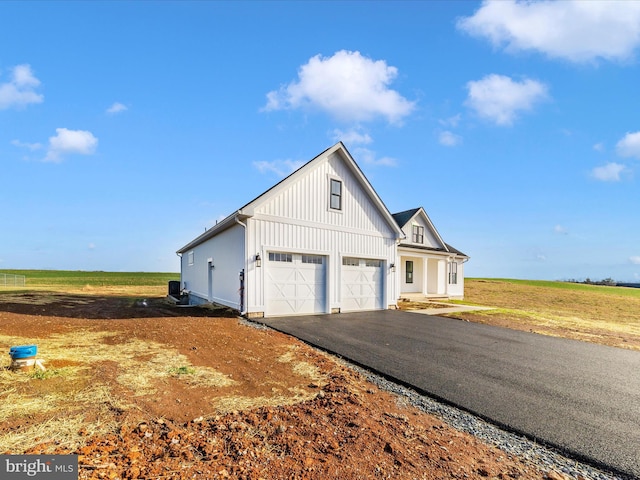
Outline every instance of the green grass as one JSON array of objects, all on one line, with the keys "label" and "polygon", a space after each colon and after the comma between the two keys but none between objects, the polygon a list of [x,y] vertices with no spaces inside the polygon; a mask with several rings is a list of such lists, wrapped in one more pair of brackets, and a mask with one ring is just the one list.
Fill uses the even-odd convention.
[{"label": "green grass", "polygon": [[86,271],[42,270],[0,270],[0,274],[24,275],[26,278],[25,287],[53,286],[67,286],[74,287],[93,286],[97,287],[114,286],[166,286],[169,280],[180,280],[180,273],[150,272],[120,272]]},{"label": "green grass", "polygon": [[468,278],[464,281],[481,282],[499,282],[536,287],[545,287],[557,289],[570,290],[586,292],[597,292],[609,295],[628,297],[640,298],[640,288],[620,287],[598,285],[594,285],[557,281],[531,280],[510,279],[498,278]]}]

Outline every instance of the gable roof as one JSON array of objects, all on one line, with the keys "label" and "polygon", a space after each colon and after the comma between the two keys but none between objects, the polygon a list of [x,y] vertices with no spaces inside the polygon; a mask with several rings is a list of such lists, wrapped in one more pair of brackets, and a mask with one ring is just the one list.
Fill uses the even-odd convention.
[{"label": "gable roof", "polygon": [[395,220],[400,227],[401,228],[412,218],[414,217],[416,213],[420,210],[420,206],[419,208],[412,209],[397,213],[392,215]]},{"label": "gable roof", "polygon": [[421,212],[426,219],[429,226],[437,238],[444,248],[421,247],[408,244],[401,244],[401,246],[405,246],[427,250],[444,251],[468,258],[468,256],[462,252],[443,241],[443,240],[439,233],[436,229],[423,207],[416,208],[396,213],[392,215],[400,228],[404,227],[408,222]]},{"label": "gable roof", "polygon": [[341,141],[319,154],[286,177],[227,217],[177,251],[178,255],[202,243],[216,235],[220,232],[237,224],[239,220],[245,220],[253,216],[255,208],[259,203],[274,192],[295,181],[309,170],[314,163],[328,157],[337,152],[353,174],[355,178],[377,208],[398,239],[406,237],[401,228],[353,158]]}]

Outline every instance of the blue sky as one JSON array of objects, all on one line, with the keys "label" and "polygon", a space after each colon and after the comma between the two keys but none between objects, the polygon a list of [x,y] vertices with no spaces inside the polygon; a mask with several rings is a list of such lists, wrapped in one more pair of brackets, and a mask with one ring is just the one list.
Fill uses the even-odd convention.
[{"label": "blue sky", "polygon": [[465,273],[470,276],[552,279],[612,277],[624,281],[640,281],[639,177],[640,166],[640,2],[470,2],[45,2],[0,2],[0,226],[0,267],[129,271],[178,271],[177,249],[339,140],[343,141],[392,213],[423,205],[445,241],[472,256]]}]

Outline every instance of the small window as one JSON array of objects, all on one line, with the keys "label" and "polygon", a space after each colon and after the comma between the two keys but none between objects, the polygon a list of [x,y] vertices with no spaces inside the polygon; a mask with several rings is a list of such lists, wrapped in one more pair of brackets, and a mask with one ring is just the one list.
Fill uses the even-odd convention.
[{"label": "small window", "polygon": [[190,266],[194,265],[194,251],[192,251],[188,253],[188,265]]},{"label": "small window", "polygon": [[380,267],[381,265],[381,260],[366,260],[366,267]]},{"label": "small window", "polygon": [[408,285],[413,283],[413,261],[406,261],[406,277],[405,281]]},{"label": "small window", "polygon": [[359,266],[360,261],[359,260],[358,258],[348,257],[343,257],[342,262],[343,265],[348,266]]},{"label": "small window", "polygon": [[269,255],[269,261],[280,262],[284,262],[291,263],[292,261],[292,254],[284,253],[280,253],[270,252]]},{"label": "small window", "polygon": [[336,210],[342,210],[342,182],[334,179],[330,179],[330,208]]},{"label": "small window", "polygon": [[323,263],[323,257],[318,255],[302,255],[302,263],[311,264],[315,264],[322,265]]},{"label": "small window", "polygon": [[451,263],[450,261],[448,265],[449,269],[449,284],[457,284],[457,266],[458,266],[457,262],[453,261]]},{"label": "small window", "polygon": [[423,244],[424,242],[424,227],[415,225],[413,225],[413,243]]}]

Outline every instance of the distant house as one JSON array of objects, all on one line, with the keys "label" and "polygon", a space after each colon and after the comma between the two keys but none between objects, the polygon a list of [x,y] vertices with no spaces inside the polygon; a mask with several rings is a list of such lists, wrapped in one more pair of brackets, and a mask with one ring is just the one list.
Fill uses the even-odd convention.
[{"label": "distant house", "polygon": [[180,249],[182,289],[188,294],[191,303],[214,302],[237,309],[249,317],[316,314],[396,308],[398,299],[406,293],[451,298],[462,298],[464,290],[464,264],[469,258],[443,241],[424,210],[419,208],[392,215],[375,191],[343,144],[339,142],[319,155],[259,196]]}]

